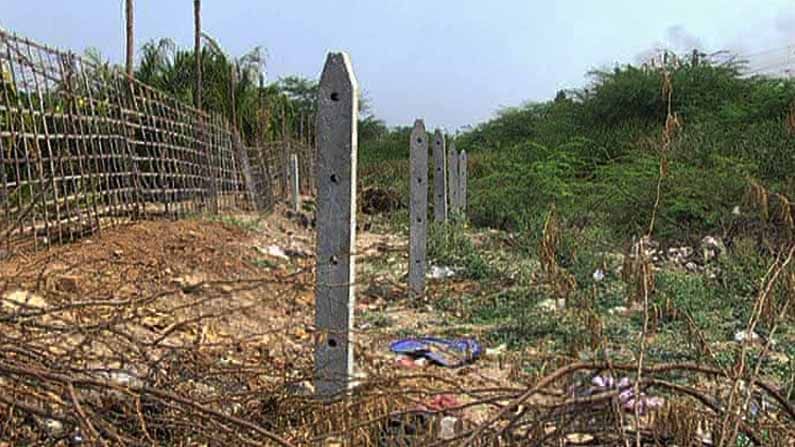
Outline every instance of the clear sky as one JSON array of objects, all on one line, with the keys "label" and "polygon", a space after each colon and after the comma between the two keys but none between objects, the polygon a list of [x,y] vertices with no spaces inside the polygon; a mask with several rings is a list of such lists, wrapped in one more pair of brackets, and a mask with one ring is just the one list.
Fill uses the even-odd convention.
[{"label": "clear sky", "polygon": [[[499,107],[552,98],[558,89],[584,86],[588,69],[636,61],[658,46],[684,51],[697,46],[707,51],[727,49],[750,55],[752,68],[788,68],[795,60],[795,48],[783,48],[795,44],[795,0],[544,0],[203,0],[203,28],[230,53],[237,56],[260,44],[267,49],[269,56],[267,71],[269,80],[293,73],[317,78],[327,50],[346,50],[351,54],[357,76],[377,115],[391,125],[410,124],[415,117],[423,117],[431,127],[440,126],[452,130],[490,118]],[[94,46],[114,62],[123,62],[124,46],[123,0],[0,0],[0,27],[61,48],[79,51]],[[192,46],[192,0],[136,0],[136,45],[154,38],[170,37],[183,46]]]}]

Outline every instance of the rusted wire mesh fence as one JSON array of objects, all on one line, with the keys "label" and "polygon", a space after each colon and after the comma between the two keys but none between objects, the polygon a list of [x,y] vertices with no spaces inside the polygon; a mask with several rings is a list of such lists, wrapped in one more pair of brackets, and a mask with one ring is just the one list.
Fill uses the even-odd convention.
[{"label": "rusted wire mesh fence", "polygon": [[22,246],[39,247],[67,241],[88,233],[137,218],[157,216],[181,217],[188,214],[234,207],[269,208],[274,197],[286,195],[287,189],[280,185],[285,172],[281,146],[285,144],[311,158],[311,147],[304,142],[287,140],[258,147],[245,147],[236,132],[223,117],[197,110],[166,94],[125,76],[119,69],[100,64],[0,31],[0,209],[0,238],[8,250]]}]

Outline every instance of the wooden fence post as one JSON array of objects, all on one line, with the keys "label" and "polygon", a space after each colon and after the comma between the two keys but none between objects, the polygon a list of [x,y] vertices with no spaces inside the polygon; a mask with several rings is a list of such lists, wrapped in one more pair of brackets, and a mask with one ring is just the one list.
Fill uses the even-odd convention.
[{"label": "wooden fence post", "polygon": [[433,155],[434,165],[434,218],[435,222],[446,222],[447,218],[447,188],[446,165],[446,161],[445,138],[441,131],[437,129],[434,135]]},{"label": "wooden fence post", "polygon": [[299,170],[298,155],[294,153],[290,156],[291,187],[292,187],[291,191],[292,207],[294,211],[299,212],[301,203],[300,192],[300,185]]},{"label": "wooden fence post", "polygon": [[410,236],[408,277],[410,297],[415,298],[420,298],[424,296],[427,247],[428,169],[428,137],[423,120],[417,119],[411,134],[410,147],[410,172],[409,176],[410,188]]},{"label": "wooden fence post", "polygon": [[458,210],[459,205],[458,196],[459,186],[458,155],[454,141],[450,146],[447,156],[448,156],[447,164],[448,172],[448,192],[449,194],[448,207],[451,214],[455,214]]},{"label": "wooden fence post", "polygon": [[318,134],[317,175],[318,194],[317,201],[317,237],[316,312],[315,381],[316,393],[327,400],[346,391],[350,386],[353,373],[353,350],[352,329],[353,325],[355,264],[354,256],[356,225],[356,184],[358,99],[358,87],[349,57],[346,53],[329,53],[320,79],[317,125]]},{"label": "wooden fence post", "polygon": [[458,195],[460,212],[465,215],[467,206],[467,178],[468,172],[467,167],[468,159],[466,151],[462,150],[459,157],[459,191]]}]

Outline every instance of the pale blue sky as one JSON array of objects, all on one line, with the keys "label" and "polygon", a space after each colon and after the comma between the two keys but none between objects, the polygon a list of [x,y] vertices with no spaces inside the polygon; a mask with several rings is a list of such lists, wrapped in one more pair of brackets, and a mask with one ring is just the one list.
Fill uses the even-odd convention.
[{"label": "pale blue sky", "polygon": [[[782,48],[795,43],[795,0],[669,0],[665,1],[483,0],[203,0],[203,28],[235,56],[259,44],[269,50],[268,79],[293,73],[316,78],[327,50],[347,50],[351,55],[359,81],[374,105],[375,113],[390,124],[410,124],[415,117],[424,117],[431,127],[442,126],[452,130],[490,118],[499,107],[552,98],[558,89],[584,86],[588,69],[613,65],[619,62],[636,62],[643,54],[660,45],[684,51],[697,45],[708,51],[731,49],[745,54],[782,49],[751,57],[751,67],[785,69],[795,62],[795,53]],[[123,0],[0,0],[0,26],[48,44],[79,51],[95,46],[116,63],[124,59]],[[184,46],[192,45],[192,0],[136,0],[137,46],[151,38],[171,37]]]}]

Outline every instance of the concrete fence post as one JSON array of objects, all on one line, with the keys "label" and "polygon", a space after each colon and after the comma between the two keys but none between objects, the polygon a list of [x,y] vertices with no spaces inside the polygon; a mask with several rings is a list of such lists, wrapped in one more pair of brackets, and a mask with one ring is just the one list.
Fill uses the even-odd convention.
[{"label": "concrete fence post", "polygon": [[321,398],[330,399],[348,390],[352,382],[354,353],[352,335],[354,304],[355,261],[353,252],[355,248],[356,212],[358,88],[349,56],[345,53],[329,53],[321,77],[318,98],[317,135],[317,242],[316,309],[315,382],[316,392]]},{"label": "concrete fence post", "polygon": [[460,212],[465,215],[467,207],[467,190],[468,160],[467,154],[465,150],[462,150],[459,157],[459,191],[458,196]]},{"label": "concrete fence post", "polygon": [[454,141],[450,146],[447,163],[448,173],[448,178],[449,208],[450,212],[454,214],[458,211],[459,205],[458,195],[459,189],[459,172],[458,165],[459,158]]},{"label": "concrete fence post", "polygon": [[423,120],[417,119],[411,134],[410,147],[410,172],[409,176],[410,188],[410,236],[408,277],[410,297],[415,298],[420,298],[424,296],[427,246],[428,188],[428,137]]},{"label": "concrete fence post", "polygon": [[433,151],[434,169],[434,221],[438,223],[446,222],[447,218],[447,184],[446,151],[445,138],[441,131],[437,129],[434,135]]},{"label": "concrete fence post", "polygon": [[300,194],[300,184],[299,171],[298,154],[292,154],[290,158],[291,188],[292,209],[297,212],[300,210],[301,201]]}]

